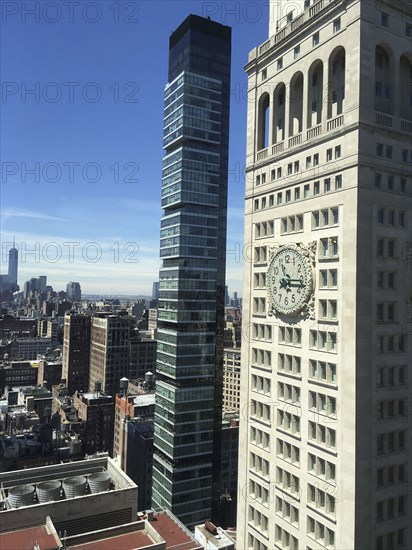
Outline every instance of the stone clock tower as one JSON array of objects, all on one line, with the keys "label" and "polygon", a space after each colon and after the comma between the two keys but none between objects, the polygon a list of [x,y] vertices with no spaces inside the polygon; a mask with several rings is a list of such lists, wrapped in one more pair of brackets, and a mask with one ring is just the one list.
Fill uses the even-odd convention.
[{"label": "stone clock tower", "polygon": [[245,244],[254,254],[244,265],[243,321],[244,327],[241,368],[241,405],[239,481],[243,497],[238,504],[237,543],[241,549],[272,550],[381,550],[412,548],[411,363],[412,168],[411,21],[410,3],[394,0],[355,0],[281,1],[270,2],[270,38],[251,52],[245,69],[248,75],[248,118],[245,213]]}]

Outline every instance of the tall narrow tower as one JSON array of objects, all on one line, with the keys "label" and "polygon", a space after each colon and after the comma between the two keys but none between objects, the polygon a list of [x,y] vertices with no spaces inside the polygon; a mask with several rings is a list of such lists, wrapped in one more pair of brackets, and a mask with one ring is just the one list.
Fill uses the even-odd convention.
[{"label": "tall narrow tower", "polygon": [[18,267],[18,251],[15,246],[15,242],[13,242],[13,247],[9,250],[8,267],[8,279],[13,291],[17,289]]},{"label": "tall narrow tower", "polygon": [[[412,25],[410,3],[397,0],[305,0],[303,12],[291,15],[284,25],[273,27],[270,38],[251,52],[246,68],[248,75],[248,118],[245,241],[253,252],[244,267],[243,319],[247,328],[242,346],[239,485],[244,491],[238,507],[237,543],[241,548],[268,549],[388,550],[412,547],[411,351],[412,211],[411,186],[412,148],[411,43]],[[271,14],[287,2],[273,0]]]},{"label": "tall narrow tower", "polygon": [[221,438],[221,410],[223,375],[223,338],[224,316],[229,110],[231,45],[231,28],[191,14],[170,37],[168,84],[165,89],[163,178],[162,183],[162,205],[164,212],[161,224],[160,254],[163,261],[160,277],[155,425],[155,445],[153,491],[154,507],[170,509],[189,527],[211,516],[213,499],[218,499],[218,488]]}]

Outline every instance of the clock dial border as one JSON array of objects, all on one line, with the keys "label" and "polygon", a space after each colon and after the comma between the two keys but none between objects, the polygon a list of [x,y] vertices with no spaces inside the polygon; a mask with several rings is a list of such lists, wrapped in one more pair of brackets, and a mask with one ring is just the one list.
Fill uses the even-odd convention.
[{"label": "clock dial border", "polygon": [[[274,246],[269,248],[269,254],[270,258],[267,271],[268,283],[268,296],[270,305],[269,310],[269,315],[281,315],[291,317],[299,316],[314,318],[314,301],[315,279],[314,271],[317,242],[313,241],[306,246],[301,243],[291,243],[279,246]],[[305,267],[306,279],[304,283],[304,294],[302,298],[295,308],[280,309],[277,303],[273,299],[273,284],[271,280],[271,270],[276,258],[285,253],[289,249],[294,255],[298,255]]]}]

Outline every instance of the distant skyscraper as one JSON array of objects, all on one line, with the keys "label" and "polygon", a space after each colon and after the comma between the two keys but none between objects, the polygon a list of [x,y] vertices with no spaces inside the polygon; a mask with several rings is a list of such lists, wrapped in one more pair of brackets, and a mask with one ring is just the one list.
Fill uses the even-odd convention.
[{"label": "distant skyscraper", "polygon": [[152,300],[158,300],[159,296],[159,282],[157,281],[158,282],[153,282],[152,291]]},{"label": "distant skyscraper", "polygon": [[15,247],[15,245],[13,242],[13,247],[9,250],[8,269],[8,276],[9,282],[12,286],[15,291],[17,286],[18,270],[18,251]]},{"label": "distant skyscraper", "polygon": [[39,288],[40,292],[45,293],[46,293],[47,281],[47,276],[43,275],[41,275],[38,277],[39,281]]},{"label": "distant skyscraper", "polygon": [[8,258],[8,273],[0,276],[0,291],[14,292],[18,290],[17,280],[18,274],[18,252],[13,242],[13,247],[9,249]]},{"label": "distant skyscraper", "polygon": [[67,299],[72,301],[77,302],[81,301],[81,288],[79,283],[77,282],[69,282],[66,286],[66,295]]},{"label": "distant skyscraper", "polygon": [[160,254],[163,261],[160,276],[155,424],[155,444],[153,498],[153,507],[170,509],[189,527],[213,515],[219,496],[223,367],[223,335],[224,321],[229,107],[231,47],[231,28],[191,14],[170,37],[169,64],[169,81],[165,89],[164,146],[166,153],[163,163],[162,204],[164,211],[161,226]]}]

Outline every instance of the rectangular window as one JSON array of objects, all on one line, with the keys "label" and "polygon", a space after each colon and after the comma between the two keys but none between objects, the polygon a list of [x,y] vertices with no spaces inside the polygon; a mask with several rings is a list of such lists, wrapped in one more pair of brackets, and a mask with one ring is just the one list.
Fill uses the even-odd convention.
[{"label": "rectangular window", "polygon": [[296,59],[300,57],[301,50],[300,49],[300,45],[299,45],[294,48],[294,59]]},{"label": "rectangular window", "polygon": [[388,27],[389,25],[389,15],[386,13],[382,12],[381,15],[381,25],[384,27]]},{"label": "rectangular window", "polygon": [[341,28],[341,20],[342,19],[338,18],[333,21],[333,31],[334,33],[339,31]]},{"label": "rectangular window", "polygon": [[333,152],[332,148],[331,148],[326,151],[326,161],[328,162],[332,161],[333,156]]},{"label": "rectangular window", "polygon": [[277,196],[277,205],[281,205],[282,203],[282,193],[278,193]]},{"label": "rectangular window", "polygon": [[408,150],[403,149],[401,154],[402,158],[402,162],[405,163],[409,162],[408,161]]},{"label": "rectangular window", "polygon": [[340,145],[335,147],[335,159],[340,158],[341,156],[341,147]]},{"label": "rectangular window", "polygon": [[377,148],[376,153],[378,157],[383,157],[384,147],[382,143],[377,143]]},{"label": "rectangular window", "polygon": [[312,37],[312,45],[313,47],[319,44],[319,32],[316,32]]},{"label": "rectangular window", "polygon": [[337,256],[338,254],[338,239],[336,236],[335,238],[331,238],[331,250],[332,256]]},{"label": "rectangular window", "polygon": [[327,257],[329,254],[329,243],[328,239],[322,239],[321,242],[322,257]]},{"label": "rectangular window", "polygon": [[304,198],[307,198],[310,194],[310,186],[309,184],[305,184],[304,187]]},{"label": "rectangular window", "polygon": [[382,97],[382,83],[383,82],[377,81],[375,83],[375,95],[378,97]]},{"label": "rectangular window", "polygon": [[314,166],[318,166],[319,164],[319,154],[317,153],[313,155],[313,164]]},{"label": "rectangular window", "polygon": [[281,70],[283,67],[283,59],[282,57],[277,60],[277,70]]},{"label": "rectangular window", "polygon": [[314,182],[313,187],[313,191],[314,195],[318,195],[320,192],[320,182],[318,181],[316,182]]},{"label": "rectangular window", "polygon": [[375,187],[379,188],[381,187],[382,175],[379,173],[375,173]]},{"label": "rectangular window", "polygon": [[386,146],[386,158],[387,158],[391,159],[392,157],[392,152],[393,150],[392,146]]},{"label": "rectangular window", "polygon": [[337,175],[335,178],[335,189],[337,190],[342,188],[342,175]]}]

